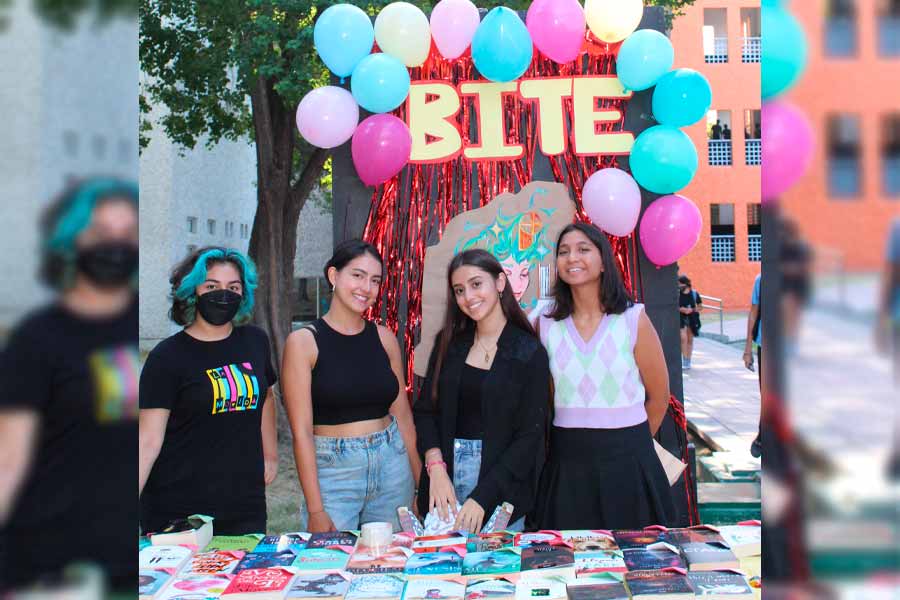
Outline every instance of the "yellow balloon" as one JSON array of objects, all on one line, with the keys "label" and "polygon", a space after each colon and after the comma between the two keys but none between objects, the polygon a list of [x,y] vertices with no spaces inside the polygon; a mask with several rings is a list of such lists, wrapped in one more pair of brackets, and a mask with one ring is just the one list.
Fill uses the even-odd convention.
[{"label": "yellow balloon", "polygon": [[387,54],[394,56],[408,67],[416,67],[421,65],[428,56],[431,44],[431,33],[428,19],[421,9],[407,2],[393,2],[382,9],[375,21],[375,39],[380,49]]},{"label": "yellow balloon", "polygon": [[590,30],[598,39],[607,43],[615,43],[623,40],[636,30],[641,20],[643,13],[643,0],[585,0],[584,10],[587,24]]}]

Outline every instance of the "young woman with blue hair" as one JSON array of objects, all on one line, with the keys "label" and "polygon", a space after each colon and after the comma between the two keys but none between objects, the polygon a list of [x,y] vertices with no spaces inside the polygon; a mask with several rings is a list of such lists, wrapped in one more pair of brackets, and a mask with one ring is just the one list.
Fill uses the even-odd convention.
[{"label": "young woman with blue hair", "polygon": [[252,316],[257,278],[253,262],[236,250],[208,246],[194,252],[175,268],[170,279],[172,303],[170,318],[185,329],[159,343],[149,355],[140,378],[140,411],[139,482],[141,525],[145,532],[157,531],[171,521],[199,513],[212,516],[215,534],[234,535],[266,532],[265,485],[274,480],[277,470],[276,410],[272,387],[277,379],[271,360],[268,337],[261,329],[247,324]]}]

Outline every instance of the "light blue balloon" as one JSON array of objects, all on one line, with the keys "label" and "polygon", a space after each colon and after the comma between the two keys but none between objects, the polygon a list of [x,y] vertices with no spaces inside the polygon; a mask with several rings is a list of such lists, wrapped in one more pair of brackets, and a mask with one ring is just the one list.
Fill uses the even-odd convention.
[{"label": "light blue balloon", "polygon": [[319,55],[327,67],[337,76],[343,78],[349,76],[360,61],[371,52],[374,42],[374,30],[370,17],[358,7],[350,4],[337,4],[326,9],[318,19],[314,28],[314,45]]},{"label": "light blue balloon", "polygon": [[663,194],[674,193],[688,185],[696,172],[698,165],[698,158],[696,150],[690,138],[678,128],[666,125],[657,125],[644,130],[636,139],[630,153],[629,164],[634,179],[644,188],[652,192]]},{"label": "light blue balloon", "polygon": [[692,69],[681,68],[669,72],[661,77],[656,84],[652,98],[652,110],[654,118],[661,124],[677,127],[683,127],[695,123],[704,117],[707,113],[711,104],[712,92],[709,83],[702,74]]},{"label": "light blue balloon", "polygon": [[403,103],[408,95],[410,84],[409,72],[403,63],[392,56],[382,53],[374,53],[362,59],[352,73],[351,84],[351,92],[359,105],[370,112],[375,113],[382,113],[392,111]]},{"label": "light blue balloon", "polygon": [[655,30],[643,29],[633,33],[624,40],[620,47],[616,61],[617,76],[625,88],[629,90],[638,91],[651,87],[671,68],[674,58],[674,49],[669,39],[663,34]]},{"label": "light blue balloon", "polygon": [[496,82],[506,82],[515,80],[522,76],[532,62],[533,44],[527,28],[515,11],[505,7],[497,7],[488,12],[476,30],[471,45],[471,50],[474,64],[480,74],[487,79]]},{"label": "light blue balloon", "polygon": [[761,52],[761,95],[763,99],[769,99],[783,93],[796,83],[806,66],[808,50],[805,34],[799,22],[784,8],[767,6],[762,9],[761,23],[763,36]]}]

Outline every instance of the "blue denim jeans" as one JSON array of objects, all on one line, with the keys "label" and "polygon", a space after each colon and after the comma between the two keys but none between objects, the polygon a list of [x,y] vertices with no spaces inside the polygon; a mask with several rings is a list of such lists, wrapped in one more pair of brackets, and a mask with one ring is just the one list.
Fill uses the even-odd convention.
[{"label": "blue denim jeans", "polygon": [[[459,503],[463,504],[469,497],[477,485],[481,466],[482,448],[482,440],[461,439],[457,438],[454,442],[453,475],[454,490]],[[517,521],[507,526],[506,530],[515,531],[522,531],[524,527],[524,516]],[[496,507],[486,507],[482,507],[485,512],[484,521],[489,519]]]},{"label": "blue denim jeans", "polygon": [[[316,459],[319,485],[324,508],[338,530],[355,530],[367,522],[391,522],[396,532],[400,530],[397,508],[401,506],[412,506],[414,482],[405,445],[394,418],[391,416],[391,423],[385,430],[364,436],[345,438],[315,436]],[[308,514],[305,504],[301,510],[301,522],[308,523]]]}]

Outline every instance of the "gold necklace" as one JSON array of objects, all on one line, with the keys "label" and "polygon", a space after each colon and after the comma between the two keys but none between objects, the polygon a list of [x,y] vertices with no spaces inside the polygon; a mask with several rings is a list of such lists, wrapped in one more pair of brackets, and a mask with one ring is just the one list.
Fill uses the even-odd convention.
[{"label": "gold necklace", "polygon": [[491,350],[489,349],[481,343],[477,336],[475,338],[475,343],[483,349],[485,353],[484,356],[484,361],[487,365],[490,361],[490,356]]}]

